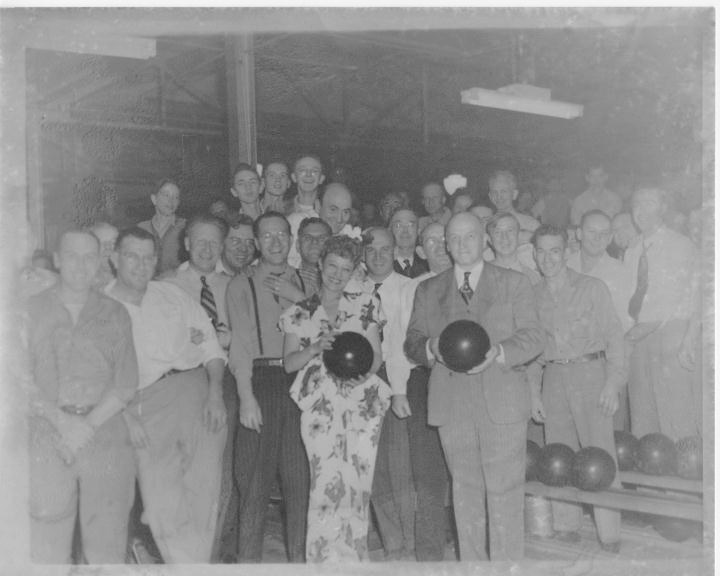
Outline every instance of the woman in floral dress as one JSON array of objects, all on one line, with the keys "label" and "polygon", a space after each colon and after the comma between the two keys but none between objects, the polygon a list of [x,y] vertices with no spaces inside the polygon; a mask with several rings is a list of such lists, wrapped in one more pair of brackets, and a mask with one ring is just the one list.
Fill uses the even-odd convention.
[{"label": "woman in floral dress", "polygon": [[[299,371],[289,393],[302,410],[301,430],[309,461],[311,478],[308,517],[306,555],[309,562],[367,561],[367,539],[369,504],[379,435],[383,418],[389,404],[390,388],[375,374],[381,363],[378,310],[378,299],[367,293],[347,293],[345,289],[360,259],[362,249],[359,241],[341,236],[327,240],[320,263],[322,287],[319,293],[287,309],[279,321],[285,334],[284,347],[284,362],[287,373]],[[341,380],[328,373],[322,360],[323,351],[330,348],[336,334],[347,331],[358,332],[367,338],[374,350],[374,360],[369,373],[352,380]]]}]

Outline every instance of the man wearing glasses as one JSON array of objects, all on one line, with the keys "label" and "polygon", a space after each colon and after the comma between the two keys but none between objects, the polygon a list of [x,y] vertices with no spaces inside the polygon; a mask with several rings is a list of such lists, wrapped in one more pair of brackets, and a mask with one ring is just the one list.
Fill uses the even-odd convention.
[{"label": "man wearing glasses", "polygon": [[231,276],[244,272],[249,265],[255,260],[256,254],[256,248],[253,230],[253,221],[248,215],[239,215],[230,221],[230,226],[224,242],[222,254],[218,266],[222,271]]},{"label": "man wearing glasses", "polygon": [[286,375],[283,366],[283,335],[277,328],[281,313],[293,302],[284,297],[279,287],[284,284],[290,284],[301,290],[298,272],[286,263],[291,239],[289,225],[283,214],[271,211],[263,214],[253,223],[256,245],[260,253],[259,261],[231,280],[227,293],[227,305],[232,333],[229,358],[229,365],[237,384],[240,426],[236,435],[235,476],[239,493],[238,535],[238,562],[261,562],[263,535],[270,489],[276,474],[280,474],[286,517],[288,559],[292,562],[304,562],[309,482],[308,464],[300,432],[300,410],[288,395],[288,384],[295,375]]},{"label": "man wearing glasses", "polygon": [[418,236],[418,219],[415,213],[409,209],[398,209],[391,218],[389,226],[395,240],[395,249],[393,266],[396,272],[410,278],[415,278],[429,271],[428,262],[416,254],[416,248]]},{"label": "man wearing glasses", "polygon": [[327,223],[319,218],[307,218],[301,222],[298,232],[297,247],[301,261],[298,272],[304,284],[303,289],[304,296],[308,296],[318,291],[320,286],[320,274],[318,264],[322,251],[327,240],[332,234],[332,230]]}]

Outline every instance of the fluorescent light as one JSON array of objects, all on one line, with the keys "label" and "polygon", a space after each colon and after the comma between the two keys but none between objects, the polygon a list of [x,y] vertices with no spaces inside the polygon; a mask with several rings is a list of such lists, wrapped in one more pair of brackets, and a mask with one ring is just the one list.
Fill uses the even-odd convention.
[{"label": "fluorescent light", "polygon": [[488,90],[480,88],[472,88],[461,91],[461,102],[466,104],[540,115],[568,119],[580,117],[583,113],[583,105],[551,100],[549,90],[528,85],[516,84],[493,90]]}]

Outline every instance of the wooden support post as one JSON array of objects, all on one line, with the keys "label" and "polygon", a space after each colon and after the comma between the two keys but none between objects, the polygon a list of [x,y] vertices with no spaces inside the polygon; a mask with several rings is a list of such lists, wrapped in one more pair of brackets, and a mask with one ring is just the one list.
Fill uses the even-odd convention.
[{"label": "wooden support post", "polygon": [[430,143],[430,132],[428,116],[428,107],[429,95],[428,76],[427,67],[424,62],[422,65],[422,121],[423,143],[424,147],[428,147]]},{"label": "wooden support post", "polygon": [[255,166],[257,159],[255,96],[255,76],[253,42],[251,35],[242,35],[226,39],[226,83],[227,81],[229,155],[230,171],[238,162],[243,161]]}]

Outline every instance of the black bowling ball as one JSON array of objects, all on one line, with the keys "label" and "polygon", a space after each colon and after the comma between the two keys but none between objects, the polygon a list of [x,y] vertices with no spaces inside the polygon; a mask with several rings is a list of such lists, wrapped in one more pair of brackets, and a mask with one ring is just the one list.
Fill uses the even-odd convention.
[{"label": "black bowling ball", "polygon": [[529,440],[527,441],[526,460],[526,480],[529,481],[535,480],[537,476],[537,467],[540,457],[542,449],[538,444],[533,441]]},{"label": "black bowling ball", "polygon": [[629,471],[634,469],[636,465],[639,443],[638,439],[629,432],[621,431],[615,431],[615,435],[616,455],[618,467],[620,471]]},{"label": "black bowling ball", "polygon": [[344,332],[336,335],[331,349],[323,351],[323,361],[329,373],[343,380],[354,379],[367,373],[372,366],[374,355],[370,342],[361,334],[354,332]]},{"label": "black bowling ball", "polygon": [[484,328],[477,323],[469,320],[459,320],[449,324],[442,332],[439,338],[439,350],[445,364],[452,370],[458,372],[466,372],[482,363],[491,346],[488,335]]},{"label": "black bowling ball", "polygon": [[610,454],[602,448],[592,446],[583,448],[576,453],[573,461],[572,484],[579,489],[587,491],[598,491],[607,489],[615,479],[616,471],[616,466],[614,461]]},{"label": "black bowling ball", "polygon": [[676,542],[683,542],[691,538],[702,541],[702,523],[694,521],[683,519],[660,516],[653,517],[652,524],[654,528],[664,539]]},{"label": "black bowling ball", "polygon": [[698,436],[692,436],[683,438],[676,443],[678,458],[678,465],[677,469],[678,475],[684,478],[692,480],[698,480],[702,479],[703,462],[702,445],[702,439]]},{"label": "black bowling ball", "polygon": [[542,448],[539,460],[537,466],[537,478],[543,483],[550,486],[562,487],[570,484],[574,457],[574,451],[567,445],[560,443],[551,443]]},{"label": "black bowling ball", "polygon": [[639,470],[644,473],[652,475],[668,475],[675,474],[677,470],[677,450],[673,441],[666,436],[660,433],[651,433],[640,438],[638,448],[638,457],[637,462]]}]

